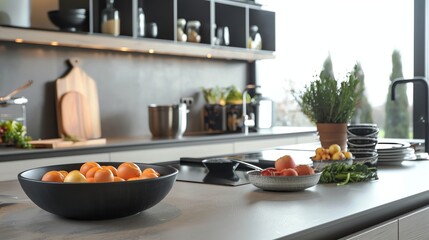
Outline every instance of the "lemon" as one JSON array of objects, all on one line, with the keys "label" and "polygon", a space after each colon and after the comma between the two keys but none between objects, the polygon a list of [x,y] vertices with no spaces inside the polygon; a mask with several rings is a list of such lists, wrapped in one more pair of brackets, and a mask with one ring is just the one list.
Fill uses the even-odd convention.
[{"label": "lemon", "polygon": [[340,152],[341,152],[341,147],[337,144],[333,144],[329,146],[329,153],[332,157],[335,153]]}]

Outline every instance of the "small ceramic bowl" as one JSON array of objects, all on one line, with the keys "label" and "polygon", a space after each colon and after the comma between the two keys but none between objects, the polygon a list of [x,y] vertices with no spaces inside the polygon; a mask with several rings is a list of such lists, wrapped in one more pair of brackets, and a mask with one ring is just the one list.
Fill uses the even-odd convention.
[{"label": "small ceramic bowl", "polygon": [[347,128],[349,134],[359,136],[373,136],[378,134],[379,130],[379,129],[376,124],[358,124],[354,125],[349,125]]},{"label": "small ceramic bowl", "polygon": [[352,165],[353,163],[353,158],[346,159],[342,160],[313,160],[313,158],[311,158],[313,162],[313,167],[315,171],[323,171],[324,168],[329,165],[335,163],[345,163],[349,165]]},{"label": "small ceramic bowl", "polygon": [[256,170],[250,171],[246,174],[250,183],[259,188],[268,191],[302,191],[306,189],[316,185],[318,183],[321,176],[321,172],[317,172],[311,175],[293,176],[262,176],[260,171]]}]

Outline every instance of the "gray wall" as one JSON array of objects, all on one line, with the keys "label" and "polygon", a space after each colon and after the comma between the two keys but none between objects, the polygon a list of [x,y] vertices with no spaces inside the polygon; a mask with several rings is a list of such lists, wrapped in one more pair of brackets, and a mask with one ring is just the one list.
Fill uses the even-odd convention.
[{"label": "gray wall", "polygon": [[[242,90],[248,77],[248,66],[247,62],[203,59],[107,51],[19,44],[0,42],[0,95],[4,96],[30,79],[34,80],[33,85],[19,94],[29,99],[27,106],[27,116],[28,134],[35,139],[40,138],[58,138],[55,107],[55,80],[67,73],[70,67],[65,61],[72,56],[81,60],[80,67],[97,82],[98,89],[102,130],[103,137],[136,136],[149,135],[147,107],[150,103],[163,104],[171,104],[178,103],[181,96],[193,96],[195,101],[188,116],[188,131],[203,131],[202,109],[204,102],[200,87],[227,86],[234,84]],[[1,112],[8,109],[0,109]]]}]

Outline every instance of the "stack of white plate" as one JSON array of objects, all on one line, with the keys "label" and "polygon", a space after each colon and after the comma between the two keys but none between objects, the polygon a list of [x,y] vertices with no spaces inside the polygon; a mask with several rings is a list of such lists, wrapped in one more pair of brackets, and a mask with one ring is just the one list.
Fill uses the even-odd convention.
[{"label": "stack of white plate", "polygon": [[415,154],[415,150],[414,149],[410,147],[410,143],[404,142],[398,142],[394,141],[396,142],[378,142],[376,149],[378,153],[378,162],[396,163],[398,162],[416,160],[417,158]]}]

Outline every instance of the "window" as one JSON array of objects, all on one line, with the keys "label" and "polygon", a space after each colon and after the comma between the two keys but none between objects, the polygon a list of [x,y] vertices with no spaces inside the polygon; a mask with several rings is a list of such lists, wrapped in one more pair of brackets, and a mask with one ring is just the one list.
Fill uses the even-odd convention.
[{"label": "window", "polygon": [[[385,104],[390,101],[389,88],[391,82],[390,77],[392,73],[392,56],[398,57],[402,66],[402,74],[404,78],[412,78],[414,74],[414,2],[407,0],[304,0],[291,0],[287,1],[265,0],[265,4],[276,11],[276,58],[272,60],[257,61],[257,83],[262,86],[261,93],[274,101],[276,106],[275,126],[308,126],[312,125],[300,111],[291,93],[291,89],[300,90],[322,70],[324,60],[330,55],[333,65],[333,69],[337,79],[344,79],[347,73],[351,71],[355,63],[359,62],[365,75],[365,95],[370,103],[373,122],[377,124],[381,130],[380,137],[384,136],[384,129],[386,117]],[[413,89],[412,85],[406,85],[409,108],[406,111],[412,121]],[[407,137],[412,137],[412,122],[410,123]],[[402,136],[392,136],[388,137],[404,137]]]}]

